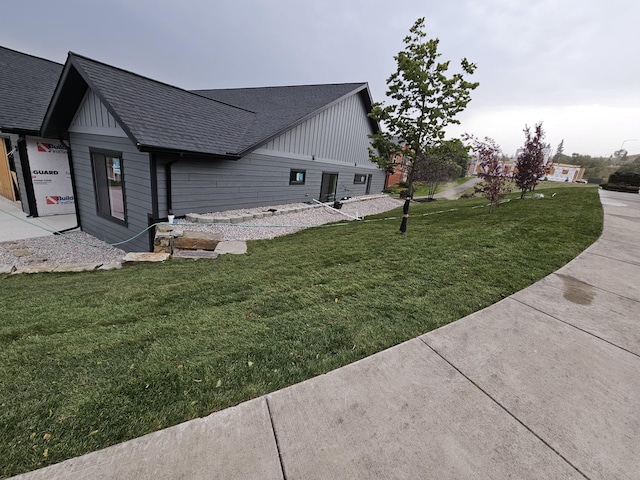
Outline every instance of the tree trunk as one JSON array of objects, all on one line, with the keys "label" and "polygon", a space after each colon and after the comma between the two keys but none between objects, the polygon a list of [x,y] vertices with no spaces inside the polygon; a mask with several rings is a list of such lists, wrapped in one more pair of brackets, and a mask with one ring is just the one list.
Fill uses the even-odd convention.
[{"label": "tree trunk", "polygon": [[408,194],[403,207],[403,216],[399,230],[402,234],[406,233],[409,214],[410,203],[413,196],[414,170],[415,166],[413,164],[409,173],[408,184]]}]

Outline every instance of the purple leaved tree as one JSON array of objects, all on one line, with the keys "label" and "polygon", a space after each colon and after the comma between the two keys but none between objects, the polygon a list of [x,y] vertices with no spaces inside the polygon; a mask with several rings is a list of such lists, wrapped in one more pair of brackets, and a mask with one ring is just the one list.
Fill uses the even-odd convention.
[{"label": "purple leaved tree", "polygon": [[490,201],[490,213],[492,213],[499,203],[510,191],[508,175],[504,171],[501,148],[497,145],[493,139],[486,136],[484,140],[480,140],[469,134],[463,134],[463,140],[469,143],[470,148],[478,158],[478,163],[480,170],[477,175],[483,180],[476,188],[476,192],[480,193]]},{"label": "purple leaved tree", "polygon": [[521,191],[521,198],[524,198],[526,192],[534,190],[540,178],[544,177],[544,150],[546,146],[543,142],[544,136],[544,132],[542,128],[542,122],[535,125],[533,135],[528,126],[524,128],[525,138],[525,142],[523,151],[516,160],[516,167],[514,177],[516,185]]}]

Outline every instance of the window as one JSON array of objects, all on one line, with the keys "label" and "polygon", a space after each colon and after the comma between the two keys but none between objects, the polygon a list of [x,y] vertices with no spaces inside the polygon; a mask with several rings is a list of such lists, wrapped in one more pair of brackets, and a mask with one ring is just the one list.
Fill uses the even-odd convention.
[{"label": "window", "polygon": [[305,183],[306,174],[306,170],[299,170],[291,169],[290,171],[289,184],[292,185],[304,185]]},{"label": "window", "polygon": [[355,173],[354,180],[353,184],[365,184],[366,182],[366,175],[356,174]]},{"label": "window", "polygon": [[92,152],[92,161],[97,211],[99,215],[124,223],[126,220],[124,194],[124,184],[123,165],[121,154],[101,152]]}]

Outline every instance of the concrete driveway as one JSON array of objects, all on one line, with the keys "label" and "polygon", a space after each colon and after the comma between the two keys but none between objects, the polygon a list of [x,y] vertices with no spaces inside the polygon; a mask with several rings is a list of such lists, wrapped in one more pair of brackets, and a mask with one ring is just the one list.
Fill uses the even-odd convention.
[{"label": "concrete driveway", "polygon": [[582,254],[554,274],[492,306],[432,332],[342,368],[229,409],[25,475],[20,479],[167,479],[171,478],[280,479],[507,479],[640,479],[640,196],[601,191],[605,212],[604,235]]},{"label": "concrete driveway", "polygon": [[53,231],[58,231],[70,228],[76,226],[76,218],[75,214],[48,216],[35,218],[29,217],[22,211],[19,203],[13,202],[5,198],[0,196],[0,242],[13,241],[44,236],[51,235]]}]

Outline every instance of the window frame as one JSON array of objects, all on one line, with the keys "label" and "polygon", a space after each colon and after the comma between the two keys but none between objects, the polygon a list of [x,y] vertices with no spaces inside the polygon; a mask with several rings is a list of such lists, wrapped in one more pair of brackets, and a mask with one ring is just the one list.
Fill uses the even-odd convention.
[{"label": "window frame", "polygon": [[353,184],[356,185],[363,185],[367,183],[367,175],[365,174],[354,174],[354,179]]},{"label": "window frame", "polygon": [[[127,205],[125,191],[125,173],[123,156],[121,152],[90,148],[90,154],[93,182],[96,211],[98,216],[124,226],[128,226],[128,218]],[[120,164],[120,179],[123,209],[123,218],[114,216],[111,199],[109,195],[108,184],[109,179],[107,173],[107,158],[118,159]]]},{"label": "window frame", "polygon": [[[305,185],[306,179],[306,169],[290,169],[289,180],[289,185]],[[296,177],[298,173],[302,173],[303,177],[302,181],[299,181],[295,180]]]}]

